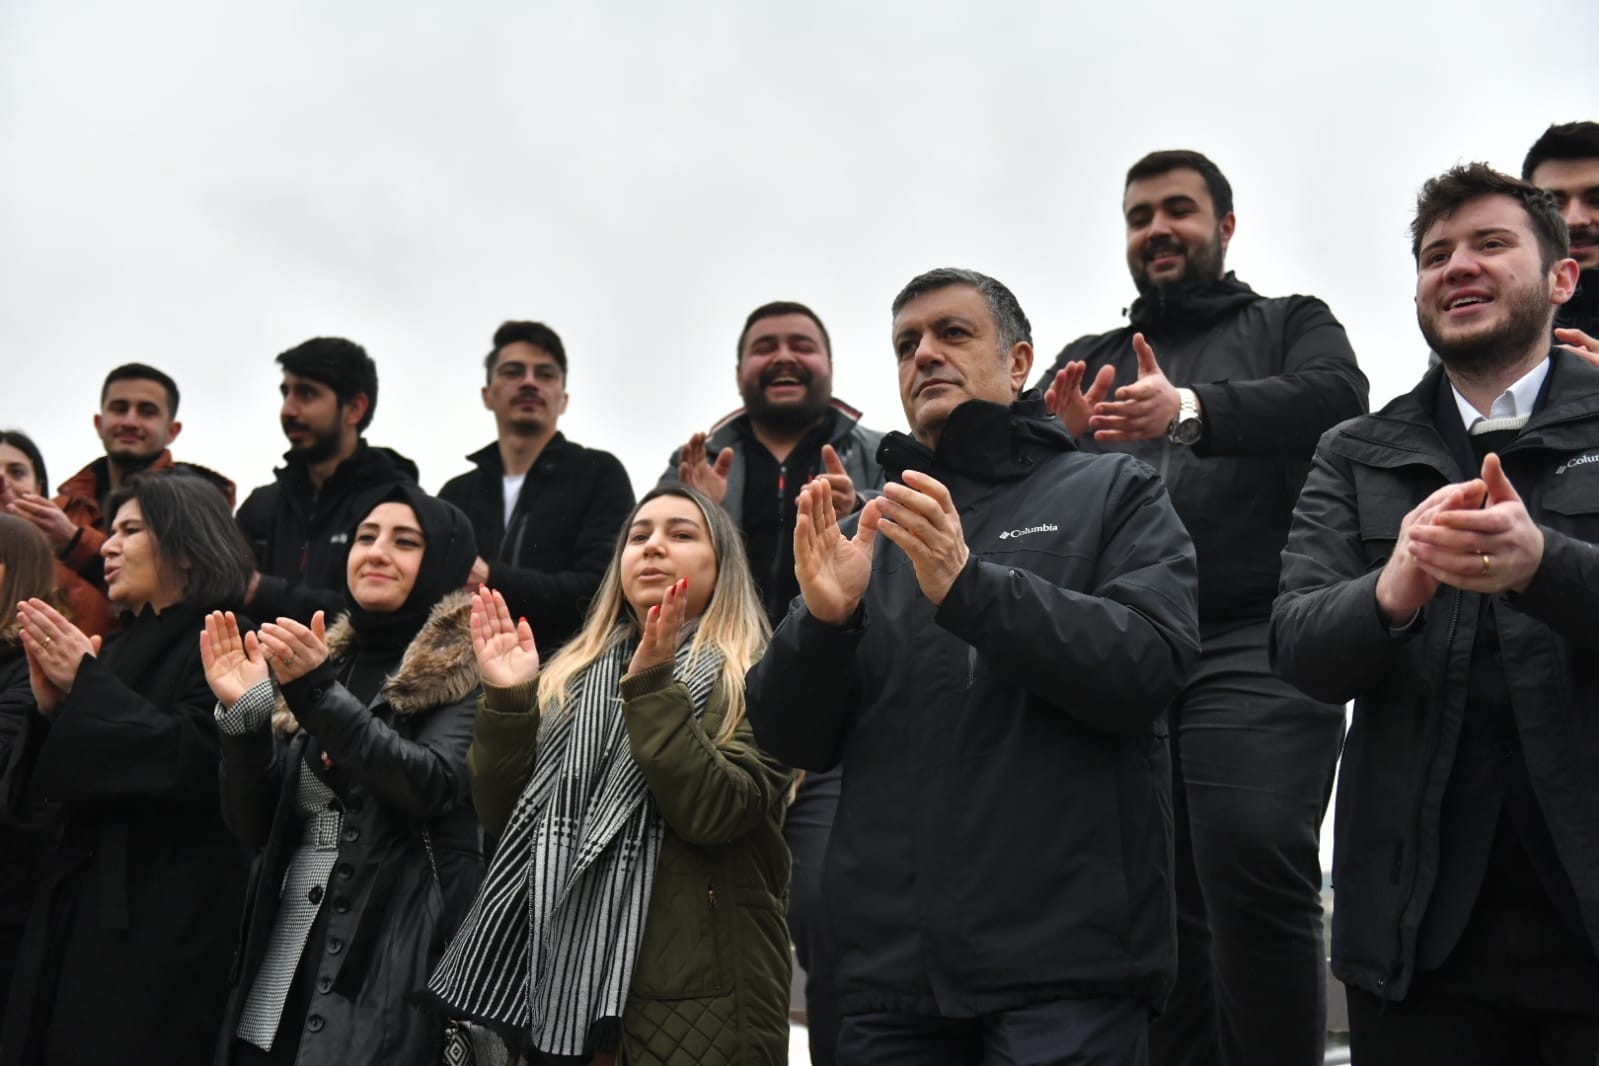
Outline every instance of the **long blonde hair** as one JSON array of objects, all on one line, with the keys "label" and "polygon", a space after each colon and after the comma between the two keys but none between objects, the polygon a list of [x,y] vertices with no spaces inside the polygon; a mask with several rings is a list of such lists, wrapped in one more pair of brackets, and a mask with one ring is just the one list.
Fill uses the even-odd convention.
[{"label": "long blonde hair", "polygon": [[727,741],[746,713],[744,678],[748,669],[762,656],[770,636],[770,627],[751,576],[741,534],[723,509],[697,490],[678,484],[654,488],[639,501],[620,529],[610,562],[580,631],[540,672],[536,697],[546,723],[571,709],[574,678],[620,643],[639,637],[639,626],[624,595],[621,578],[621,560],[633,522],[644,505],[662,496],[678,496],[694,503],[705,522],[717,562],[716,580],[709,602],[693,633],[690,651],[691,661],[710,648],[723,656],[720,683],[727,700],[728,711],[715,743]]}]

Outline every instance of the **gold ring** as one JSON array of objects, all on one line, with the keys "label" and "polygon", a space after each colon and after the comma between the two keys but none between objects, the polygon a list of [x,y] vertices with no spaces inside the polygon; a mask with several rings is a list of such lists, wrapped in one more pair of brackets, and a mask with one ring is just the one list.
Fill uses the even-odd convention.
[{"label": "gold ring", "polygon": [[283,661],[284,665],[291,665],[296,656],[296,653],[290,653]]},{"label": "gold ring", "polygon": [[1491,557],[1488,553],[1482,553],[1481,558],[1482,564],[1481,575],[1486,576],[1490,575]]},{"label": "gold ring", "polygon": [[44,635],[40,641],[41,647],[48,647],[53,642],[53,638],[48,635]]}]

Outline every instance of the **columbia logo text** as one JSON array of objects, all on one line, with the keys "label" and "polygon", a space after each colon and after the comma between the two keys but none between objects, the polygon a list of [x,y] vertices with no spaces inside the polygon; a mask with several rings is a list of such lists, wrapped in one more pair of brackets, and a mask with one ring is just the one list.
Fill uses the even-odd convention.
[{"label": "columbia logo text", "polygon": [[1555,471],[1557,475],[1563,474],[1569,469],[1599,462],[1599,453],[1593,453],[1579,456],[1569,460],[1557,467]]},{"label": "columbia logo text", "polygon": [[1059,527],[1054,524],[1045,523],[1024,528],[1001,531],[998,538],[1002,540],[1015,538],[1038,532],[1049,532],[1058,531]]}]

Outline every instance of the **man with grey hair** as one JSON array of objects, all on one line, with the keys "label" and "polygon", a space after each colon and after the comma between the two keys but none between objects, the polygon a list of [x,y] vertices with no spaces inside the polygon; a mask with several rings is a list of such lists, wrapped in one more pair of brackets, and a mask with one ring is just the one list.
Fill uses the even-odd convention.
[{"label": "man with grey hair", "polygon": [[1170,873],[1169,766],[1160,716],[1198,655],[1193,548],[1154,471],[1127,456],[1081,453],[1035,393],[1021,394],[1033,357],[1028,320],[1006,286],[975,272],[945,269],[913,279],[893,302],[892,336],[910,434],[887,433],[879,453],[891,480],[856,515],[840,516],[826,482],[812,482],[800,496],[793,548],[800,595],[748,679],[749,718],[763,747],[792,765],[815,771],[842,765],[844,786],[822,876],[839,957],[835,980],[843,1013],[837,1059],[843,1066],[975,1066],[980,1062],[1110,1064],[1144,1063],[1148,1014],[1167,992],[1176,966]]},{"label": "man with grey hair", "polygon": [[1366,409],[1368,388],[1342,327],[1322,300],[1307,296],[1264,298],[1225,269],[1225,255],[1237,225],[1230,183],[1215,164],[1197,151],[1152,152],[1129,168],[1122,201],[1127,261],[1138,292],[1125,327],[1070,343],[1040,383],[1070,433],[1089,448],[1130,453],[1159,470],[1197,550],[1203,655],[1194,676],[1167,712],[1173,751],[1180,965],[1176,989],[1150,1034],[1156,1064],[1320,1066],[1325,1038],[1325,961],[1318,840],[1345,724],[1341,706],[1311,701],[1274,675],[1266,658],[1267,627],[1294,500],[1319,434]]}]

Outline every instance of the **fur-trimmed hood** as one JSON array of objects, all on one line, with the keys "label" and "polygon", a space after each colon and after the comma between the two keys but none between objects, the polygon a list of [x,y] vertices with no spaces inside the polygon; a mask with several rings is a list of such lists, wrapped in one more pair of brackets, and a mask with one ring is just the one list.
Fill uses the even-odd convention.
[{"label": "fur-trimmed hood", "polygon": [[[432,608],[423,626],[404,653],[396,672],[386,680],[378,696],[397,715],[415,714],[458,701],[473,691],[481,679],[471,639],[470,620],[472,594],[463,588],[447,595]],[[330,662],[339,659],[353,650],[356,636],[347,613],[340,616],[326,634]],[[280,734],[292,735],[299,727],[279,693],[273,724]]]}]

